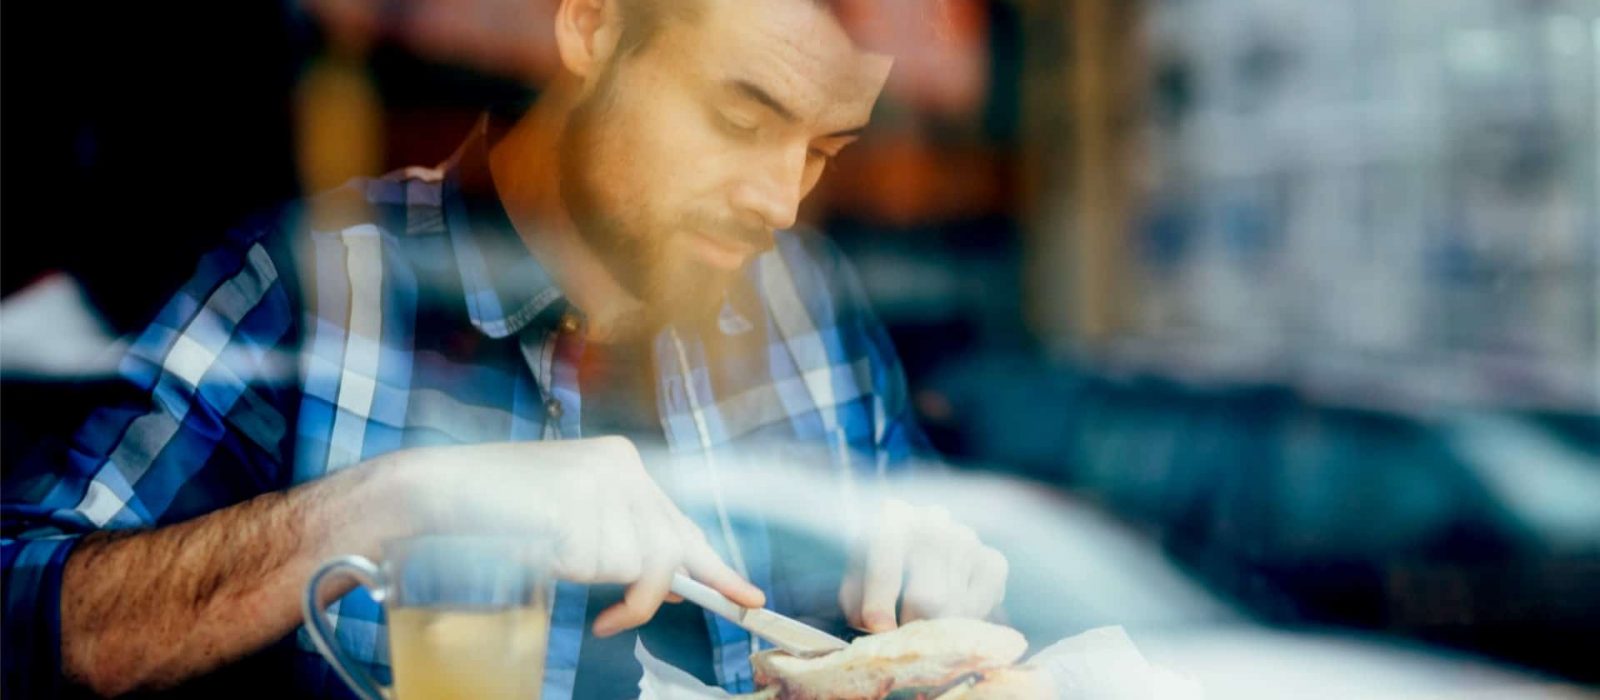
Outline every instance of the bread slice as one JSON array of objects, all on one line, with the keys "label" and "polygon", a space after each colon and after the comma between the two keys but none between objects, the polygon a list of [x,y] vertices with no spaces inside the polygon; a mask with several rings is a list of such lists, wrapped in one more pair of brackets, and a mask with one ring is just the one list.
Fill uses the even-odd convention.
[{"label": "bread slice", "polygon": [[915,621],[890,632],[856,639],[848,648],[821,657],[801,658],[779,651],[761,652],[751,657],[757,687],[776,688],[779,700],[875,700],[902,688],[942,688],[968,675],[1011,666],[1027,649],[1027,641],[1016,630],[968,618]]}]

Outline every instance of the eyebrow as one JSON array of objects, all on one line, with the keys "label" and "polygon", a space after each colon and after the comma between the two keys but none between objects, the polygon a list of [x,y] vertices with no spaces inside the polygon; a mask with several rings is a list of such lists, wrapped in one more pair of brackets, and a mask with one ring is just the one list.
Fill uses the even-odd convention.
[{"label": "eyebrow", "polygon": [[[792,124],[799,121],[798,115],[792,110],[767,91],[758,85],[750,81],[742,79],[730,79],[726,84],[735,93],[759,103],[766,107],[787,122]],[[864,125],[827,134],[827,138],[833,138],[859,137],[866,129]]]},{"label": "eyebrow", "polygon": [[732,79],[727,82],[728,87],[738,94],[762,104],[788,122],[793,123],[800,120],[794,111],[786,106],[766,90],[752,82],[742,79]]}]

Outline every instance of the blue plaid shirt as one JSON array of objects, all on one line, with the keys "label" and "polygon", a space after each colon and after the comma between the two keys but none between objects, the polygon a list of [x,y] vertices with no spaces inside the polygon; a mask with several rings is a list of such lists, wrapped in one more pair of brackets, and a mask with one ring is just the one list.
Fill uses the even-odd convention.
[{"label": "blue plaid shirt", "polygon": [[[584,340],[562,321],[575,312],[520,240],[486,181],[487,120],[441,170],[415,169],[350,185],[242,228],[202,260],[196,273],[135,342],[119,368],[135,399],[94,413],[64,455],[7,471],[4,487],[4,659],[7,693],[24,696],[60,683],[59,602],[62,564],[81,537],[96,530],[160,527],[312,480],[388,452],[412,446],[579,438],[582,403],[576,368]],[[781,233],[775,250],[755,259],[715,320],[665,330],[654,340],[658,407],[668,447],[708,470],[718,469],[716,455],[736,441],[780,437],[835,445],[836,469],[881,473],[895,469],[924,444],[911,416],[896,354],[846,263],[820,236]],[[562,582],[553,609],[545,698],[570,697],[584,630],[586,589]],[[360,589],[334,603],[337,641],[381,678],[389,677],[387,639],[380,607]],[[770,538],[759,519],[726,523],[696,515],[715,546],[763,589],[773,590]],[[726,690],[751,690],[749,634],[707,615],[714,670]],[[327,698],[348,694],[301,630],[279,646],[293,646],[295,690]],[[768,596],[782,612],[784,596]]]}]

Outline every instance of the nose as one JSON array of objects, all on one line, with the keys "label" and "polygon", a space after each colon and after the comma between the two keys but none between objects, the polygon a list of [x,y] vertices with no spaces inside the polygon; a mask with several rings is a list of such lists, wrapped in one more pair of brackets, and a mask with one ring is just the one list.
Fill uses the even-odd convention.
[{"label": "nose", "polygon": [[782,230],[792,228],[797,220],[799,204],[804,194],[803,187],[806,163],[806,149],[802,147],[785,149],[780,155],[766,158],[764,162],[756,163],[737,184],[732,195],[733,205],[740,215],[752,221],[758,221],[769,230]]}]

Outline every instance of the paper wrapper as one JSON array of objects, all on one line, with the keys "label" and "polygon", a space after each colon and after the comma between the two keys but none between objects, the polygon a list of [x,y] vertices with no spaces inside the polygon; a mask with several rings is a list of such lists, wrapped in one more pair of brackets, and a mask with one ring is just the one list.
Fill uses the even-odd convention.
[{"label": "paper wrapper", "polygon": [[1027,663],[1044,669],[1051,677],[1061,699],[1196,700],[1205,697],[1201,686],[1194,680],[1147,662],[1121,626],[1094,629],[1058,642],[1035,654]]},{"label": "paper wrapper", "polygon": [[[1193,680],[1147,662],[1121,627],[1105,627],[1091,630],[1055,643],[1029,658],[1025,663],[1043,669],[1052,679],[1061,700],[1196,700],[1205,697],[1202,688]],[[640,683],[640,700],[708,700],[740,697],[701,683],[692,676],[652,656],[642,644],[636,644],[635,655],[645,671]]]},{"label": "paper wrapper", "polygon": [[640,700],[706,700],[736,697],[719,688],[705,685],[693,676],[651,655],[640,639],[635,646],[635,656],[643,668],[643,675],[640,682]]}]

